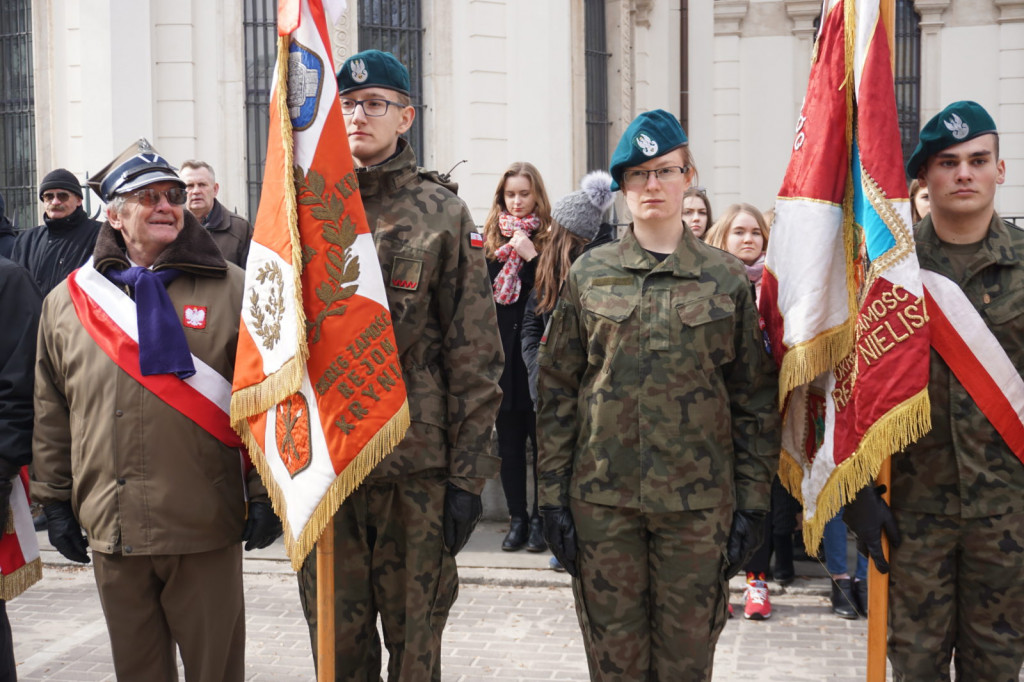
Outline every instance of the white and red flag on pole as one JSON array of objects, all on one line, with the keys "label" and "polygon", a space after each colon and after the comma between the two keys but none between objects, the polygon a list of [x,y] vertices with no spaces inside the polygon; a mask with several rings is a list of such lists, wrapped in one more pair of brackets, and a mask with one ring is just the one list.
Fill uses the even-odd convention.
[{"label": "white and red flag on pole", "polygon": [[245,441],[283,524],[286,550],[296,571],[344,500],[403,437],[409,423],[408,404],[380,268],[359,193],[338,97],[329,33],[345,6],[340,0],[281,0],[278,12],[278,57],[272,89],[267,155],[262,193],[246,269],[245,290],[231,404],[231,421]]},{"label": "white and red flag on pole", "polygon": [[877,0],[825,0],[807,92],[797,125],[790,163],[776,203],[776,217],[768,250],[760,305],[772,351],[780,366],[780,400],[784,421],[780,478],[805,506],[804,534],[808,547],[817,547],[825,524],[854,493],[874,478],[885,458],[921,437],[931,427],[927,389],[930,339],[922,283],[914,246],[898,124],[889,44]]}]

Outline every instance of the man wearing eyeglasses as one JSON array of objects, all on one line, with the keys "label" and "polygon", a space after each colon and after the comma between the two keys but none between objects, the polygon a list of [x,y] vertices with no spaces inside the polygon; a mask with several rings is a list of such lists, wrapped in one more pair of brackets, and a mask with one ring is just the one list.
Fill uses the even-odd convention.
[{"label": "man wearing eyeglasses", "polygon": [[101,227],[91,259],[52,291],[43,304],[36,365],[33,496],[45,505],[50,543],[71,561],[88,563],[91,548],[95,577],[109,632],[116,676],[124,680],[176,680],[175,648],[179,649],[187,680],[243,680],[245,633],[240,550],[267,547],[281,532],[257,472],[240,462],[240,442],[230,427],[227,413],[242,298],[243,271],[225,261],[207,231],[184,208],[186,189],[172,166],[142,139],[93,176],[89,184],[107,203],[107,220]]},{"label": "man wearing eyeglasses", "polygon": [[87,260],[95,245],[100,223],[89,218],[82,207],[83,193],[78,180],[69,170],[58,168],[45,175],[39,189],[39,198],[43,205],[44,224],[20,233],[16,239],[10,257],[29,271],[44,296],[73,271]]},{"label": "man wearing eyeglasses", "polygon": [[[335,516],[336,680],[378,680],[382,663],[377,618],[379,613],[389,656],[389,680],[411,682],[440,681],[441,635],[459,586],[454,555],[463,547],[482,512],[480,496],[485,480],[498,474],[499,462],[491,453],[490,438],[501,397],[498,380],[505,363],[481,240],[468,209],[455,193],[456,185],[418,168],[415,153],[401,135],[411,127],[416,111],[410,105],[408,71],[393,55],[370,49],[349,57],[337,75],[341,104],[364,206],[380,262],[409,401],[411,424],[404,438],[342,505]],[[299,583],[314,650],[316,639],[316,559],[311,553],[299,573]]]}]

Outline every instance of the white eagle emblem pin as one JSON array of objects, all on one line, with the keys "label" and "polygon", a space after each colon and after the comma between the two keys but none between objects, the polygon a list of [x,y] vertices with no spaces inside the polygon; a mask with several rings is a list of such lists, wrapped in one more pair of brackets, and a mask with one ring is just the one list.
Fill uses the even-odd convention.
[{"label": "white eagle emblem pin", "polygon": [[651,157],[656,155],[658,151],[658,143],[643,131],[634,138],[634,142],[644,155]]},{"label": "white eagle emblem pin", "polygon": [[184,324],[187,328],[197,329],[205,329],[207,318],[207,309],[205,306],[187,305],[183,308]]},{"label": "white eagle emblem pin", "polygon": [[350,66],[351,78],[357,83],[361,83],[367,80],[368,74],[364,60],[360,59],[351,61]]},{"label": "white eagle emblem pin", "polygon": [[970,131],[969,127],[956,113],[952,113],[950,118],[944,121],[943,122],[955,139],[960,140],[966,138]]}]

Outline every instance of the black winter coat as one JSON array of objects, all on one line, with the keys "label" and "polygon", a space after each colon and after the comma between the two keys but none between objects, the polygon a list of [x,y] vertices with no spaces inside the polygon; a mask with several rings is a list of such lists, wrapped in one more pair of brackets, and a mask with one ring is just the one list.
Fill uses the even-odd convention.
[{"label": "black winter coat", "polygon": [[71,215],[60,219],[43,218],[46,223],[18,234],[10,259],[28,270],[44,297],[73,271],[85,263],[93,252],[101,223],[89,218],[80,205]]},{"label": "black winter coat", "polygon": [[27,271],[6,258],[0,256],[0,316],[5,321],[0,333],[0,457],[8,464],[17,467],[31,462],[33,424],[33,389],[37,332],[42,302],[42,296]]},{"label": "black winter coat", "polygon": [[[495,304],[499,330],[505,356],[505,366],[499,382],[503,395],[500,411],[515,410],[533,411],[534,405],[530,392],[527,370],[523,360],[521,338],[521,330],[527,303],[533,288],[537,259],[528,263],[524,263],[519,273],[522,283],[519,297],[515,303],[509,305]],[[488,259],[487,263],[489,274],[492,284],[504,265],[501,261]]]}]

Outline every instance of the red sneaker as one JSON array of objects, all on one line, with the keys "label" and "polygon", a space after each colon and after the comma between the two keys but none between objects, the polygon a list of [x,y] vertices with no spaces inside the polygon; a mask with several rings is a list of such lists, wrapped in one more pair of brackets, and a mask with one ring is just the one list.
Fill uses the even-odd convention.
[{"label": "red sneaker", "polygon": [[757,574],[747,572],[747,586],[744,599],[744,618],[751,620],[768,620],[771,616],[771,606],[767,584],[763,573]]}]

